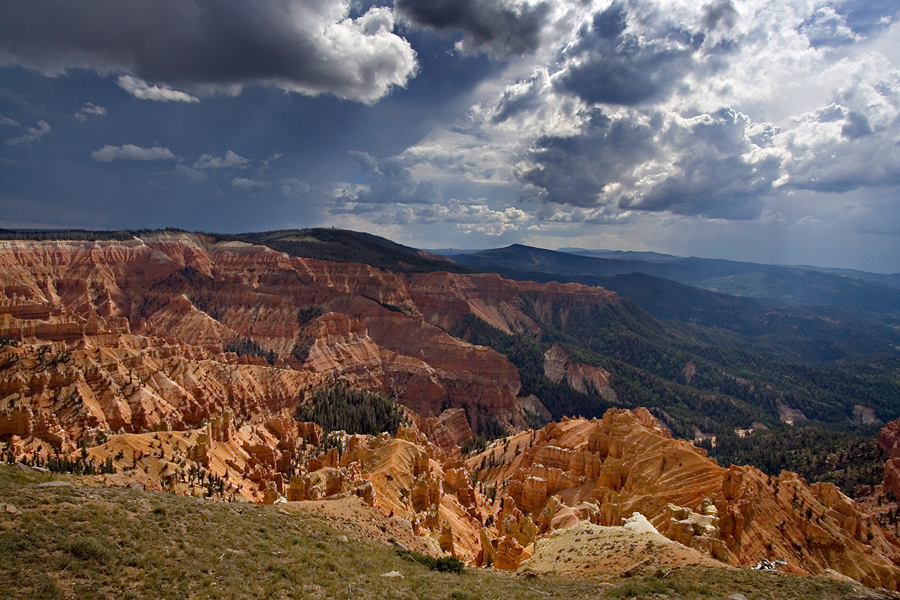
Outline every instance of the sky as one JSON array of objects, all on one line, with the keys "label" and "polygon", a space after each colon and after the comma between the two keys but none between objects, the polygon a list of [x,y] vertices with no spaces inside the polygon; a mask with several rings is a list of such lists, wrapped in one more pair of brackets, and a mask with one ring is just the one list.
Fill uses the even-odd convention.
[{"label": "sky", "polygon": [[368,231],[418,248],[488,248],[520,243],[547,248],[640,250],[780,264],[808,264],[892,273],[900,271],[900,2],[891,0],[259,0],[32,0],[0,3],[0,228],[132,229],[174,227],[198,231],[239,232],[322,226]]}]

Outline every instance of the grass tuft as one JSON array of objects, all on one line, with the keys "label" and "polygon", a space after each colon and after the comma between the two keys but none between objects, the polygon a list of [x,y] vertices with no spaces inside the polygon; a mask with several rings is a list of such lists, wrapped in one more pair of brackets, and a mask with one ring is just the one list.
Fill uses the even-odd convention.
[{"label": "grass tuft", "polygon": [[105,543],[92,537],[79,537],[68,544],[67,549],[74,557],[85,561],[92,560],[103,563],[107,562],[111,558],[112,553]]}]

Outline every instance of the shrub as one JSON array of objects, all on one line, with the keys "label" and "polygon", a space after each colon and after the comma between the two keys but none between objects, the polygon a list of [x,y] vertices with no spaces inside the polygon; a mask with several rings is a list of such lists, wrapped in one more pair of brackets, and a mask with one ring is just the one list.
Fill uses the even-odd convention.
[{"label": "shrub", "polygon": [[423,565],[434,571],[460,573],[464,570],[464,563],[455,556],[436,558],[413,551],[402,549],[398,549],[397,552],[400,557]]},{"label": "shrub", "polygon": [[69,543],[67,550],[75,557],[82,560],[94,560],[98,562],[105,562],[111,558],[112,553],[108,547],[101,541],[93,537],[81,536]]}]

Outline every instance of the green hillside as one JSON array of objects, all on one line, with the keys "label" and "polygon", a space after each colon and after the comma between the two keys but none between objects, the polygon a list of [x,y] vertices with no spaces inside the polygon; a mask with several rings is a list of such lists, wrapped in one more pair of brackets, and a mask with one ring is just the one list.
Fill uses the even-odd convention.
[{"label": "green hillside", "polygon": [[[437,561],[368,539],[349,527],[344,530],[296,504],[265,506],[244,503],[232,504],[121,488],[73,487],[64,482],[82,483],[76,478],[56,480],[62,487],[43,487],[52,477],[2,464],[0,474],[0,597],[11,600],[44,600],[277,599],[493,600],[502,599],[534,600],[552,597],[576,599],[625,598],[677,598],[685,600],[723,598],[739,593],[751,600],[766,598],[797,600],[814,597],[821,600],[890,598],[870,591],[857,591],[849,584],[811,577],[755,571],[688,567],[623,579],[590,573],[576,581],[467,568],[460,572],[438,570],[451,561]],[[384,577],[394,571],[402,576]]]}]

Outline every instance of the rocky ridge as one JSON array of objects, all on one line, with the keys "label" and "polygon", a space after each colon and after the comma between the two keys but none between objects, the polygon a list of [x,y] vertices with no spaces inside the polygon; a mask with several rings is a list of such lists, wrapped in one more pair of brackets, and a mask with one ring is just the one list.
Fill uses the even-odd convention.
[{"label": "rocky ridge", "polygon": [[900,498],[900,418],[889,423],[879,432],[878,441],[879,446],[884,452],[887,458],[884,472],[883,487],[885,492],[890,492],[896,498]]},{"label": "rocky ridge", "polygon": [[501,506],[498,519],[511,539],[526,550],[541,535],[585,520],[603,526],[619,525],[635,513],[643,514],[663,535],[731,564],[748,567],[764,560],[784,560],[791,571],[819,574],[830,568],[866,584],[895,589],[900,578],[900,547],[880,529],[873,519],[830,483],[808,484],[794,473],[786,472],[772,478],[752,467],[720,467],[702,451],[685,440],[674,440],[646,409],[631,411],[610,409],[602,420],[573,419],[507,438],[466,462],[485,488],[492,489]]},{"label": "rocky ridge", "polygon": [[[513,430],[524,427],[518,372],[502,354],[446,335],[445,330],[470,313],[504,332],[537,331],[530,314],[567,318],[567,307],[600,306],[618,301],[616,294],[577,284],[515,283],[495,275],[398,274],[363,265],[300,258],[241,242],[217,242],[199,235],[160,232],[123,242],[0,242],[0,336],[17,341],[0,346],[0,433],[8,457],[61,454],[112,466],[119,473],[97,477],[114,484],[131,477],[163,491],[260,502],[311,501],[352,496],[404,522],[436,552],[450,552],[473,564],[515,569],[532,554],[541,537],[583,522],[612,527],[636,512],[644,515],[665,537],[734,565],[748,566],[763,558],[782,558],[796,572],[822,573],[830,568],[872,586],[897,587],[899,551],[871,520],[831,485],[808,485],[791,472],[772,479],[749,467],[720,468],[687,442],[672,439],[647,411],[611,411],[601,420],[573,420],[514,435],[465,460],[459,450],[484,418],[498,418]],[[407,422],[395,435],[359,436],[325,432],[292,416],[308,390],[338,379],[395,396],[408,409]],[[545,358],[545,371],[571,383],[608,389],[608,374],[556,352]]]},{"label": "rocky ridge", "polygon": [[[13,411],[13,407],[58,414],[71,439],[104,430],[142,431],[170,420],[177,427],[190,427],[227,405],[213,380],[225,371],[238,388],[296,396],[297,389],[331,378],[393,395],[420,415],[437,416],[445,405],[466,407],[474,421],[489,413],[514,426],[524,425],[516,398],[520,386],[516,369],[496,351],[462,342],[425,321],[410,295],[405,277],[364,265],[303,259],[240,242],[209,243],[202,235],[159,232],[127,241],[0,241],[0,336],[26,341],[31,349],[7,348],[0,380],[0,411]],[[180,368],[151,361],[142,367],[143,356],[155,348],[186,361]],[[268,386],[241,380],[244,374],[292,382],[277,393]],[[64,401],[75,389],[88,404],[63,410]],[[53,364],[40,362],[34,349],[46,346]],[[171,370],[190,372],[190,381],[179,382],[169,377]],[[299,315],[311,306],[319,310],[312,319],[301,324]],[[417,298],[427,298],[428,289],[418,284]],[[232,405],[242,419],[253,413]],[[240,364],[257,367],[261,370],[231,368]],[[56,360],[66,351],[66,361]]]}]

